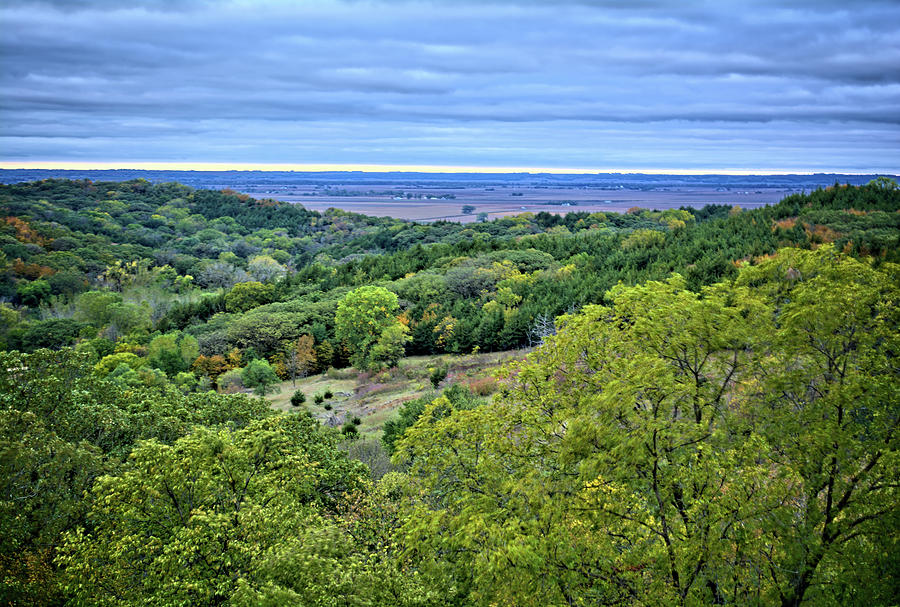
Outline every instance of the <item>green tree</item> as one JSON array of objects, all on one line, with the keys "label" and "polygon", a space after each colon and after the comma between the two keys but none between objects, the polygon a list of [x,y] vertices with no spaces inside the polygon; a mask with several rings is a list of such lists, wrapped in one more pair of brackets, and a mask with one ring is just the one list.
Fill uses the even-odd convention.
[{"label": "green tree", "polygon": [[34,413],[10,409],[0,411],[0,600],[6,604],[59,604],[64,596],[56,580],[52,565],[52,557],[61,533],[82,520],[91,503],[83,497],[104,468],[99,450],[85,443],[67,442],[47,427]]},{"label": "green tree", "polygon": [[255,281],[237,283],[228,293],[225,297],[225,304],[228,312],[237,313],[244,312],[258,306],[271,302],[274,294],[274,286],[270,284],[265,284]]},{"label": "green tree", "polygon": [[274,385],[281,382],[271,365],[265,359],[257,359],[250,362],[241,372],[241,379],[244,387],[253,389],[255,394],[262,396],[272,391]]},{"label": "green tree", "polygon": [[110,322],[111,306],[115,304],[122,304],[122,294],[105,291],[89,291],[77,296],[75,303],[75,319],[85,321],[101,329]]},{"label": "green tree", "polygon": [[778,302],[774,316],[776,328],[762,344],[777,355],[760,365],[748,409],[760,421],[759,430],[770,446],[769,461],[778,465],[785,479],[784,507],[761,524],[764,536],[777,551],[757,555],[759,566],[772,566],[773,600],[785,605],[890,604],[897,595],[896,532],[900,519],[895,490],[898,485],[900,402],[896,357],[900,351],[900,266],[885,263],[877,270],[865,262],[837,254],[832,246],[822,246],[816,251],[782,250],[777,258],[744,270],[737,281],[771,292]]},{"label": "green tree", "polygon": [[45,280],[41,279],[30,282],[24,282],[18,286],[16,292],[22,304],[29,307],[38,307],[42,302],[50,297],[52,292],[50,284]]},{"label": "green tree", "polygon": [[[121,473],[101,479],[95,486],[91,528],[70,531],[58,560],[78,603],[100,605],[191,604],[197,605],[220,604],[230,601],[240,590],[243,594],[265,592],[273,578],[282,581],[324,572],[313,563],[287,571],[269,564],[287,549],[300,551],[299,555],[315,555],[317,541],[328,537],[326,515],[336,513],[351,493],[362,490],[366,469],[361,463],[348,461],[336,447],[335,439],[324,433],[308,415],[292,415],[255,422],[240,431],[199,429],[170,445],[148,440],[137,447]],[[326,576],[316,583],[326,588],[330,583]]]},{"label": "green tree", "polygon": [[408,340],[408,328],[397,319],[396,314],[399,308],[397,296],[382,287],[368,286],[351,291],[339,302],[335,317],[335,336],[346,344],[350,352],[350,361],[353,366],[362,369],[377,368],[386,362],[396,361],[403,353],[403,347]]},{"label": "green tree", "polygon": [[898,396],[898,268],[887,263],[881,271],[822,247],[817,251],[784,251],[772,261],[744,270],[737,284],[718,284],[693,294],[681,278],[612,290],[610,306],[588,306],[580,315],[562,317],[560,332],[508,373],[510,382],[491,406],[445,413],[447,403],[431,403],[398,444],[397,463],[409,462],[425,493],[403,526],[404,544],[422,560],[439,559],[459,587],[469,588],[468,602],[528,604],[616,603],[650,605],[735,603],[797,605],[888,604],[895,593],[896,508]]},{"label": "green tree", "polygon": [[404,355],[406,344],[410,342],[412,338],[409,335],[409,328],[399,321],[386,327],[382,332],[377,341],[372,348],[370,354],[369,368],[384,367],[389,368],[395,366]]}]

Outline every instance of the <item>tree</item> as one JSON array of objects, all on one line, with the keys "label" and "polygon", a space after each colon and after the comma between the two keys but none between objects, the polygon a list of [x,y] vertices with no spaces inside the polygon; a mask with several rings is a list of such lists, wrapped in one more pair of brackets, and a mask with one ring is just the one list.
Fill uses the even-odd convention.
[{"label": "tree", "polygon": [[[260,420],[239,431],[200,429],[170,445],[150,440],[139,445],[122,470],[95,484],[91,527],[70,532],[58,559],[78,603],[100,605],[187,604],[221,604],[235,600],[238,593],[260,593],[274,581],[308,575],[324,574],[317,586],[328,587],[327,575],[315,565],[315,546],[330,536],[325,517],[343,507],[349,494],[360,491],[367,471],[361,463],[348,461],[336,447],[335,438],[324,433],[309,415],[292,415]],[[285,572],[266,563],[278,556],[287,541],[292,552],[307,555],[308,564]]]},{"label": "tree", "polygon": [[345,344],[350,352],[350,361],[353,366],[360,369],[378,368],[385,362],[396,361],[403,354],[403,345],[409,341],[407,328],[394,316],[399,308],[397,296],[382,287],[368,286],[350,292],[339,302],[335,317],[335,336]]},{"label": "tree", "polygon": [[473,214],[476,209],[476,207],[472,205],[463,205],[462,209],[462,213],[465,214]]},{"label": "tree", "polygon": [[395,366],[403,356],[405,352],[405,345],[411,341],[409,334],[409,328],[404,324],[397,322],[386,327],[382,332],[374,346],[372,347],[369,359],[369,368],[377,368],[384,367],[389,368]]},{"label": "tree", "polygon": [[101,455],[97,449],[85,443],[67,442],[51,431],[35,413],[9,409],[0,411],[0,597],[5,604],[57,604],[62,603],[51,560],[61,533],[82,520],[91,503],[82,497],[103,470]]},{"label": "tree", "polygon": [[150,365],[165,372],[168,376],[173,377],[178,373],[187,370],[188,365],[184,360],[178,347],[177,341],[179,336],[175,333],[155,337],[148,345],[148,360]]},{"label": "tree", "polygon": [[274,370],[266,360],[262,359],[257,359],[250,362],[241,372],[241,377],[244,387],[253,389],[255,394],[263,396],[272,391],[272,387],[280,381]]},{"label": "tree", "polygon": [[436,366],[432,371],[429,377],[430,382],[435,390],[437,389],[440,384],[447,376],[448,372],[448,368],[445,366]]},{"label": "tree", "polygon": [[316,362],[316,354],[314,344],[314,338],[310,335],[306,334],[299,337],[296,342],[292,344],[288,351],[285,361],[286,368],[292,379],[292,386],[296,387],[296,380],[297,376],[304,377],[314,366]]},{"label": "tree", "polygon": [[743,270],[736,284],[718,284],[693,294],[680,277],[610,291],[611,306],[589,306],[579,315],[561,317],[560,331],[509,373],[509,384],[491,406],[450,412],[439,402],[428,405],[398,445],[398,463],[409,462],[425,493],[403,529],[404,545],[424,559],[441,558],[459,586],[471,588],[469,601],[523,604],[555,603],[840,605],[850,603],[889,604],[896,593],[897,460],[898,386],[896,353],[900,350],[897,268],[888,264],[884,270],[836,255],[830,246],[814,251],[783,251],[774,260]]},{"label": "tree", "polygon": [[270,284],[265,284],[255,281],[237,283],[228,293],[225,297],[226,311],[234,313],[239,313],[244,312],[258,306],[271,302],[274,294],[274,286]]},{"label": "tree", "polygon": [[778,550],[758,555],[759,566],[772,567],[773,597],[785,606],[808,604],[889,604],[897,596],[896,533],[899,517],[895,491],[898,483],[900,389],[897,372],[897,354],[900,350],[900,312],[898,308],[900,267],[888,263],[877,270],[867,263],[837,254],[828,244],[815,251],[784,250],[774,259],[744,270],[737,281],[767,290],[778,303],[774,316],[777,328],[764,343],[779,355],[759,369],[751,412],[760,422],[760,431],[770,445],[770,461],[779,465],[789,485],[781,492],[786,502],[783,511],[763,522],[765,536]]},{"label": "tree", "polygon": [[50,284],[43,279],[28,282],[24,282],[19,285],[16,292],[22,305],[30,307],[38,307],[43,301],[51,296],[52,290]]},{"label": "tree", "polygon": [[277,279],[283,277],[287,272],[287,268],[268,255],[261,255],[253,257],[248,263],[247,268],[248,273],[255,279],[261,282],[265,282]]}]

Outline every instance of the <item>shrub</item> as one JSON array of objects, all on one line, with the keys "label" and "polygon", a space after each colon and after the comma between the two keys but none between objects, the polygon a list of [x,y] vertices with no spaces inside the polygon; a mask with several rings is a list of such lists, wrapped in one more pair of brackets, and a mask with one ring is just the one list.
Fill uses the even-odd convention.
[{"label": "shrub", "polygon": [[333,393],[330,389],[326,389],[323,394],[324,399],[327,400],[333,398]]},{"label": "shrub", "polygon": [[326,372],[326,376],[332,379],[355,379],[358,375],[357,371],[351,368],[341,369],[336,369],[333,367],[329,367]]},{"label": "shrub", "polygon": [[434,389],[437,389],[440,384],[447,376],[448,371],[447,367],[435,367],[432,371],[429,377],[431,383]]},{"label": "shrub", "polygon": [[353,424],[348,422],[343,425],[341,432],[349,438],[353,437],[354,438],[358,436],[359,434],[357,427]]},{"label": "shrub", "polygon": [[295,407],[298,407],[303,404],[306,400],[305,394],[300,390],[296,390],[292,395],[290,399],[291,405]]},{"label": "shrub", "polygon": [[351,422],[354,426],[358,426],[362,423],[360,418],[358,416],[354,416],[351,421]]},{"label": "shrub", "polygon": [[330,403],[326,403],[324,404],[324,408],[327,412],[328,411],[332,410],[333,407],[332,406]]},{"label": "shrub", "polygon": [[323,394],[319,393],[318,393],[314,395],[314,400],[315,404],[321,404],[323,403],[325,399]]},{"label": "shrub", "polygon": [[244,387],[242,382],[241,369],[233,369],[221,374],[217,380],[217,384],[220,391],[228,393],[234,393],[239,391]]},{"label": "shrub", "polygon": [[486,377],[472,381],[469,385],[471,392],[479,396],[489,396],[498,390],[498,386],[497,382],[494,378]]}]

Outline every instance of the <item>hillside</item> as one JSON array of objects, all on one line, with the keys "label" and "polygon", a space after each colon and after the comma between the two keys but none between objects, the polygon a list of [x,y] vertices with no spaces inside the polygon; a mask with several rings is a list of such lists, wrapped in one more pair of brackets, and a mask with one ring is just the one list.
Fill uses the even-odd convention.
[{"label": "hillside", "polygon": [[898,460],[900,315],[900,191],[890,179],[859,187],[838,185],[755,210],[722,207],[614,213],[527,214],[479,224],[420,224],[335,212],[318,214],[293,205],[171,184],[45,181],[0,188],[0,603],[19,605],[479,605],[624,604],[890,605],[898,594]]}]

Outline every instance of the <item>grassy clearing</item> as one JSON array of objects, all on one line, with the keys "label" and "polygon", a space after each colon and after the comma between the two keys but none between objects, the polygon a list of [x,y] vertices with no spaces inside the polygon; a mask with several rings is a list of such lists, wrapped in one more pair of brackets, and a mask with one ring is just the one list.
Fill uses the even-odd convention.
[{"label": "grassy clearing", "polygon": [[[379,437],[384,423],[393,416],[404,402],[431,393],[433,389],[429,377],[435,367],[446,367],[449,372],[440,389],[455,383],[463,383],[475,389],[492,383],[491,377],[504,363],[524,358],[525,349],[505,352],[485,353],[457,356],[448,355],[407,357],[401,360],[397,367],[380,373],[358,372],[354,370],[331,370],[327,373],[297,380],[295,388],[290,380],[280,383],[281,392],[267,396],[273,408],[283,411],[297,411],[289,402],[294,390],[301,390],[307,398],[301,408],[309,411],[326,425],[339,426],[357,416],[361,421],[359,432],[372,437]],[[329,389],[334,396],[321,404],[314,403],[315,394],[323,394]],[[326,404],[331,406],[330,411],[325,408]]]}]

